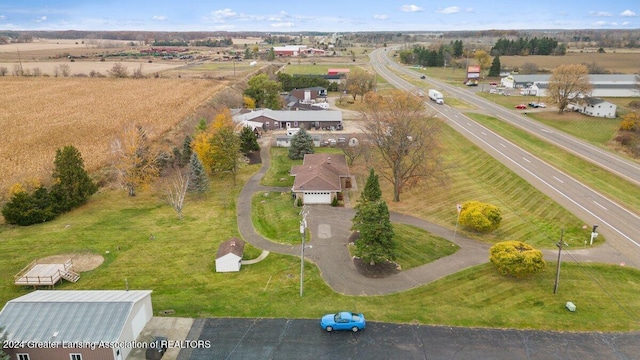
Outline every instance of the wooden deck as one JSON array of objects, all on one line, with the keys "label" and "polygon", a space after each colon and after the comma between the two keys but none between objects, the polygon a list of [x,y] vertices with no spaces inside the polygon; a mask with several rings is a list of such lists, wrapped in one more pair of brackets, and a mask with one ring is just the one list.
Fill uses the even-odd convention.
[{"label": "wooden deck", "polygon": [[42,264],[34,261],[14,276],[14,285],[37,286],[47,286],[52,287],[62,279],[75,282],[79,279],[80,275],[74,272],[71,260],[67,260],[64,264]]}]

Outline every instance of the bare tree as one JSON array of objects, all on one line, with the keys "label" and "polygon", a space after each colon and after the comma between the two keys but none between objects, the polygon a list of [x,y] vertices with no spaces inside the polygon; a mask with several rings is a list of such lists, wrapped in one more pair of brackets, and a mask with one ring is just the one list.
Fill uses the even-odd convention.
[{"label": "bare tree", "polygon": [[61,64],[56,67],[56,71],[55,73],[57,77],[58,75],[57,69],[59,72],[60,76],[65,77],[66,77],[70,76],[71,70],[69,65],[67,64]]},{"label": "bare tree", "polygon": [[444,180],[444,173],[445,167],[441,158],[441,146],[438,139],[441,129],[441,123],[438,119],[426,114],[423,101],[418,97],[410,93],[397,90],[393,90],[386,95],[381,95],[371,92],[365,96],[366,109],[362,111],[362,119],[361,126],[366,140],[376,149],[381,162],[377,168],[382,177],[391,182],[394,188],[393,201],[400,202],[400,195],[405,186],[410,186],[422,180],[435,179]]},{"label": "bare tree", "polygon": [[136,79],[141,79],[145,78],[145,76],[142,69],[142,64],[140,64],[139,68],[135,69],[133,73],[132,77]]},{"label": "bare tree", "polygon": [[537,64],[530,62],[526,62],[524,63],[523,63],[519,70],[523,74],[536,74],[539,70],[539,68]]},{"label": "bare tree", "polygon": [[177,213],[180,220],[183,218],[182,212],[187,191],[189,184],[189,177],[184,174],[182,170],[178,169],[175,169],[169,180],[169,182],[165,190],[166,192],[167,200]]},{"label": "bare tree", "polygon": [[113,67],[107,71],[110,76],[116,78],[124,78],[128,77],[128,71],[126,67],[120,63],[115,63]]},{"label": "bare tree", "polygon": [[8,72],[8,68],[4,66],[0,66],[0,76],[6,76],[6,75]]},{"label": "bare tree", "polygon": [[589,75],[587,67],[581,64],[564,64],[557,67],[553,72],[549,81],[548,92],[548,96],[553,104],[557,104],[560,115],[568,105],[570,101],[574,99],[578,100],[581,98],[590,94],[592,89],[592,86],[589,79]]}]

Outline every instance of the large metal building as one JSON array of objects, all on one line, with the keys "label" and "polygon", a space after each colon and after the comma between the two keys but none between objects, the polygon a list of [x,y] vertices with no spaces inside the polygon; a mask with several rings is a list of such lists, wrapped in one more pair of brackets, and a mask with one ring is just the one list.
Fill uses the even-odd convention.
[{"label": "large metal building", "polygon": [[98,290],[39,290],[9,301],[0,312],[0,328],[4,329],[7,344],[12,345],[4,351],[14,360],[125,360],[132,349],[137,346],[136,339],[153,315],[150,290],[136,291]]}]

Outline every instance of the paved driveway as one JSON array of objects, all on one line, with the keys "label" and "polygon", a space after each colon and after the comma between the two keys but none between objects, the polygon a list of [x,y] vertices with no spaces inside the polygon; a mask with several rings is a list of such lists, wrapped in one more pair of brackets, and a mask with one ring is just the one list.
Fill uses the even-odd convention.
[{"label": "paved driveway", "polygon": [[319,320],[255,319],[197,319],[188,338],[192,340],[210,341],[210,348],[182,349],[177,360],[248,359],[358,359],[377,360],[400,359],[404,360],[419,359],[541,359],[577,359],[582,360],[599,359],[640,359],[640,333],[565,333],[519,330],[481,329],[453,327],[409,325],[368,322],[366,329],[359,333],[343,332],[326,333],[319,326]]}]

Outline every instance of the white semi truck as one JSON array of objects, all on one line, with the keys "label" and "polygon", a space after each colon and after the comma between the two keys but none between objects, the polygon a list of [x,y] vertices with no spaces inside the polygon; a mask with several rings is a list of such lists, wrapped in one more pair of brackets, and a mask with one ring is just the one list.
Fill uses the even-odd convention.
[{"label": "white semi truck", "polygon": [[444,104],[444,99],[442,93],[434,89],[429,89],[428,95],[429,93],[429,98],[434,101],[438,104]]}]

